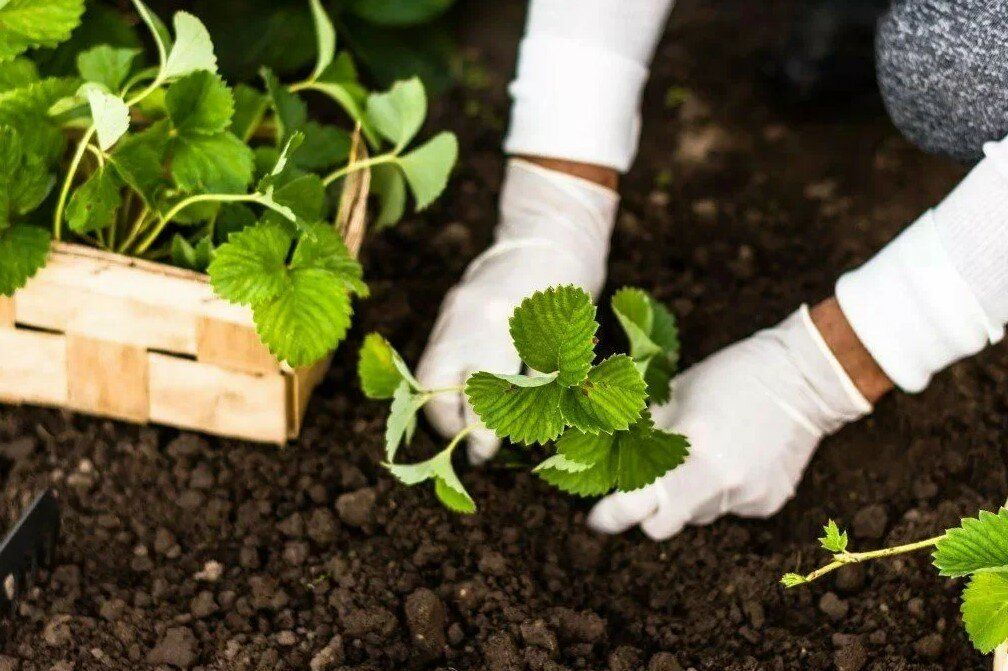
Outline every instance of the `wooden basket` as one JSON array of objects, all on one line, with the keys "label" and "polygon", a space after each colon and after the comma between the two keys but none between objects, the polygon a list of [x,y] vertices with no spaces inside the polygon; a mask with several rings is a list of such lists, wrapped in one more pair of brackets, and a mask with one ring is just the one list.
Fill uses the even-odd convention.
[{"label": "wooden basket", "polygon": [[[309,397],[326,372],[330,357],[310,367],[295,370],[277,361],[258,338],[250,310],[217,298],[206,275],[81,246],[56,243],[46,266],[11,298],[0,297],[0,402],[53,406],[136,423],[155,423],[260,442],[280,444],[298,436]],[[370,178],[368,170],[354,172],[345,182],[337,226],[355,256],[362,240]],[[367,154],[356,136],[351,160],[361,160]]]}]

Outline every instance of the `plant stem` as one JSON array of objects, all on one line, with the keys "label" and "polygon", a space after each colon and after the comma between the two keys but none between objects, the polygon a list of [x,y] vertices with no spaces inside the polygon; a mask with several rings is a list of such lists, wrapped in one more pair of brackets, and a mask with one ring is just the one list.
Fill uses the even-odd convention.
[{"label": "plant stem", "polygon": [[53,226],[53,237],[58,242],[61,238],[64,212],[67,201],[75,176],[92,137],[97,129],[92,125],[85,132],[81,139],[71,160],[66,177],[61,188],[55,210]]},{"label": "plant stem", "polygon": [[127,237],[116,251],[119,253],[126,253],[130,245],[132,245],[141,232],[146,228],[145,223],[150,213],[150,208],[145,204],[133,224]]},{"label": "plant stem", "polygon": [[462,429],[454,436],[445,449],[444,452],[451,453],[463,439],[471,433],[475,429],[479,426],[475,424],[470,424]]},{"label": "plant stem", "polygon": [[464,392],[465,388],[465,385],[454,386],[441,388],[423,390],[424,395],[433,396],[448,393],[453,393]]},{"label": "plant stem", "polygon": [[322,180],[324,185],[328,186],[335,181],[351,173],[364,169],[368,169],[377,165],[393,162],[399,157],[394,153],[388,153],[353,163],[346,166],[331,173]]},{"label": "plant stem", "polygon": [[939,541],[944,538],[945,534],[912,543],[870,551],[860,552],[844,552],[833,555],[834,561],[804,576],[804,582],[811,582],[846,565],[859,563],[870,560],[908,553],[932,547]]}]

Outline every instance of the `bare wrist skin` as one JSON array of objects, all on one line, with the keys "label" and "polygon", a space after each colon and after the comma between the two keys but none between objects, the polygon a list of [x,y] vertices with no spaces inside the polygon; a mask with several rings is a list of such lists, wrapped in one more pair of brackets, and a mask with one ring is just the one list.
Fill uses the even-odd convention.
[{"label": "bare wrist skin", "polygon": [[614,191],[618,189],[619,174],[616,170],[603,166],[553,158],[530,156],[516,156],[521,159],[548,169],[563,173],[589,181]]},{"label": "bare wrist skin", "polygon": [[861,342],[843,313],[836,299],[832,297],[814,306],[810,312],[812,321],[839,362],[854,384],[869,402],[873,404],[895,387]]}]

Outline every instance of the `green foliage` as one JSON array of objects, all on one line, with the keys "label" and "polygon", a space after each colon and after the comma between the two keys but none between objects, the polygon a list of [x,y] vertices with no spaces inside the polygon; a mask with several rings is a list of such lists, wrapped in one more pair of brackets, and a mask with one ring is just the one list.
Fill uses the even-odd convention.
[{"label": "green foliage", "polygon": [[[504,375],[479,371],[470,376],[463,389],[473,410],[485,426],[516,445],[554,444],[557,452],[535,467],[538,475],[561,490],[580,496],[599,496],[614,490],[631,491],[648,485],[684,461],[690,447],[685,437],[656,428],[646,407],[649,392],[640,366],[628,355],[614,355],[595,364],[596,310],[588,293],[573,286],[560,286],[537,292],[520,303],[512,315],[509,331],[519,356],[532,375]],[[391,465],[400,444],[413,434],[418,410],[438,393],[458,393],[461,389],[423,390],[387,341],[377,334],[368,335],[361,348],[358,369],[362,389],[369,398],[393,399],[386,427],[386,456]],[[408,466],[390,465],[390,471],[407,484],[427,480],[431,461],[418,470]],[[450,452],[473,427],[459,433],[436,459],[442,474],[451,467]],[[627,290],[644,297],[648,311],[655,313],[650,297],[639,290]],[[441,483],[449,494],[457,489]],[[462,501],[449,501],[446,506],[461,505]]]},{"label": "green foliage", "polygon": [[51,237],[47,230],[32,225],[19,223],[0,230],[0,295],[11,295],[20,288],[40,269],[44,266],[50,247]]},{"label": "green foliage", "polygon": [[679,349],[678,331],[673,315],[662,305],[644,292],[629,287],[616,292],[612,300],[612,308],[629,341],[631,355],[644,376],[647,383],[649,397],[653,402],[661,404],[669,400],[669,383],[678,365]]},{"label": "green foliage", "polygon": [[117,92],[126,81],[132,71],[134,61],[141,53],[139,49],[127,48],[117,48],[107,44],[101,44],[77,55],[77,68],[80,75],[85,81],[94,83],[99,85],[109,92]]},{"label": "green foliage", "polygon": [[176,81],[169,86],[165,94],[165,109],[174,129],[182,135],[216,135],[226,130],[230,125],[234,111],[234,99],[230,90],[220,78],[206,70],[199,70]]},{"label": "green foliage", "polygon": [[92,174],[72,195],[67,208],[67,221],[71,230],[79,234],[84,234],[107,228],[114,223],[121,202],[120,191],[122,183],[115,171],[110,168],[102,168]]},{"label": "green foliage", "polygon": [[983,570],[990,570],[1008,566],[1008,509],[1003,508],[997,513],[980,511],[978,517],[961,519],[961,527],[948,530],[944,537],[937,542],[933,560],[941,575],[951,577],[961,577]]},{"label": "green foliage", "polygon": [[108,151],[129,129],[130,119],[129,107],[122,98],[103,89],[100,85],[89,83],[82,88],[88,102],[94,127],[97,135],[99,148],[104,152]]},{"label": "green foliage", "polygon": [[20,55],[31,48],[52,47],[69,38],[71,32],[78,24],[84,9],[84,0],[7,0],[0,4],[0,61],[5,61]]},{"label": "green foliage", "polygon": [[476,508],[475,503],[470,496],[454,471],[451,460],[452,448],[443,451],[429,460],[417,464],[407,465],[388,464],[389,471],[404,484],[413,485],[432,480],[435,484],[435,494],[444,505],[455,512],[466,513],[475,512]]},{"label": "green foliage", "polygon": [[841,531],[835,522],[831,519],[823,528],[824,532],[824,536],[818,539],[822,547],[829,552],[837,553],[841,553],[845,551],[848,543],[848,535],[846,531]]},{"label": "green foliage", "polygon": [[396,26],[409,26],[429,22],[442,14],[452,5],[454,0],[348,0],[348,4],[351,11],[358,16],[377,25]]},{"label": "green foliage", "polygon": [[972,643],[982,654],[990,653],[999,645],[1008,639],[1008,575],[1002,571],[974,573],[963,592],[961,610],[965,627]]}]

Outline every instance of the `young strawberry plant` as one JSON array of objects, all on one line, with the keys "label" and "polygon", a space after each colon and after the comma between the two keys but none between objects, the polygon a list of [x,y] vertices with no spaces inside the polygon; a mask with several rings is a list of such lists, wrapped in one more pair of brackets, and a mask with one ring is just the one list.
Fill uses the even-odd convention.
[{"label": "young strawberry plant", "polygon": [[[414,147],[427,112],[426,92],[418,79],[396,82],[387,92],[367,93],[348,54],[336,52],[336,32],[319,0],[310,0],[317,38],[317,60],[309,76],[288,84],[264,68],[261,89],[243,83],[233,88],[220,79],[211,36],[198,18],[181,10],[174,15],[171,30],[140,0],[132,3],[149,36],[157,61],[146,65],[140,50],[101,44],[76,54],[78,77],[43,77],[27,53],[66,41],[80,22],[85,0],[0,0],[0,295],[11,296],[45,264],[51,241],[69,239],[121,254],[169,262],[208,274],[219,297],[251,308],[260,338],[278,358],[296,367],[311,364],[335,348],[351,325],[351,297],[368,294],[360,267],[332,221],[340,221],[342,183],[352,174],[368,169],[378,204],[372,224],[378,229],[394,224],[404,215],[409,191],[419,211],[441,194],[457,156],[457,139],[446,131]],[[312,120],[303,94],[333,101],[347,122],[341,127]]]},{"label": "young strawberry plant", "polygon": [[831,519],[824,527],[824,536],[819,539],[821,546],[832,555],[832,561],[808,574],[786,573],[780,581],[787,589],[810,583],[844,566],[926,549],[933,549],[932,560],[942,577],[969,579],[962,594],[961,611],[966,631],[973,645],[982,653],[989,653],[1008,639],[1008,509],[1002,508],[996,513],[981,511],[977,517],[962,519],[960,526],[948,530],[942,535],[912,543],[869,551],[853,552],[848,549],[848,535]]},{"label": "young strawberry plant", "polygon": [[512,341],[530,375],[515,375],[475,372],[462,386],[445,389],[423,389],[400,356],[378,333],[367,336],[360,350],[358,370],[362,389],[368,398],[392,400],[385,433],[386,464],[391,473],[407,486],[432,481],[436,495],[448,508],[460,512],[474,512],[475,504],[452,467],[453,452],[475,426],[464,427],[436,456],[416,464],[399,464],[395,462],[399,446],[410,442],[416,427],[418,410],[438,394],[464,392],[482,423],[502,438],[523,446],[550,445],[554,453],[533,469],[540,477],[563,491],[584,497],[642,488],[684,461],[689,449],[686,437],[656,428],[647,409],[648,400],[668,401],[669,383],[678,359],[679,343],[674,318],[662,305],[640,289],[623,288],[614,295],[610,306],[629,339],[630,352],[596,361],[596,308],[587,292],[572,286],[559,286],[535,293],[517,306],[509,322]]}]

